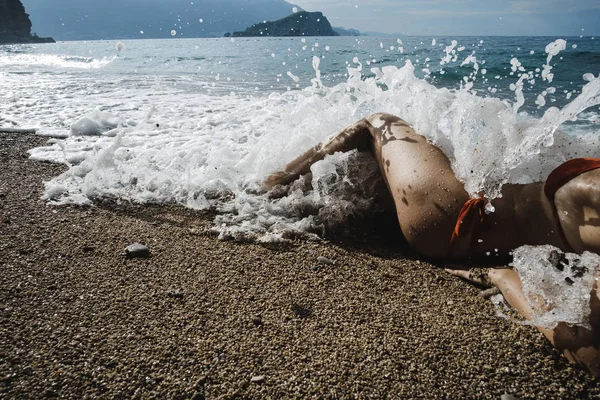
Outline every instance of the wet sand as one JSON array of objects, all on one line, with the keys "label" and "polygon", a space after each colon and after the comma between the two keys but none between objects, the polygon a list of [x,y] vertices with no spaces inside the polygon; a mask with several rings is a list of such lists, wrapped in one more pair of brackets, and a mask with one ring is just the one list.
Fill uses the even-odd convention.
[{"label": "wet sand", "polygon": [[[480,298],[478,289],[417,258],[410,250],[369,234],[367,241],[346,237],[320,241],[298,240],[288,244],[266,245],[221,241],[210,233],[211,215],[174,206],[146,206],[111,202],[90,207],[49,207],[40,199],[44,182],[64,170],[63,166],[29,161],[26,151],[46,141],[33,135],[0,133],[0,398],[161,398],[186,399],[246,398],[250,399],[319,398],[497,398],[506,393],[519,398],[599,398],[600,384],[559,355],[535,329],[498,318],[490,301]],[[125,258],[124,248],[135,241],[150,246],[151,258]],[[318,260],[318,256],[334,261],[333,265]]]}]

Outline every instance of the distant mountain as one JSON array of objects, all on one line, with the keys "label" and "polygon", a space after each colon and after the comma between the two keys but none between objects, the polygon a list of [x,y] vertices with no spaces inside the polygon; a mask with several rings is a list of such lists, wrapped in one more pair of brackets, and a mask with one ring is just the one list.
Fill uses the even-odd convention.
[{"label": "distant mountain", "polygon": [[346,29],[342,27],[333,27],[333,30],[339,34],[341,36],[361,36],[361,32],[355,29]]},{"label": "distant mountain", "polygon": [[101,0],[22,0],[30,15],[36,32],[46,35],[50,35],[59,40],[127,39],[140,38],[195,37],[222,37],[224,33],[238,31],[259,22],[276,20],[291,14],[294,7],[302,9],[283,0]]},{"label": "distant mountain", "polygon": [[32,24],[28,15],[25,10],[23,5],[20,0],[0,0],[0,44],[23,43],[43,43],[54,42],[53,38],[41,38],[31,34],[31,28]]},{"label": "distant mountain", "polygon": [[302,11],[290,15],[284,18],[270,22],[262,22],[251,26],[244,31],[234,32],[232,36],[237,37],[286,36],[340,36],[332,28],[328,20],[321,12],[310,12]]},{"label": "distant mountain", "polygon": [[365,31],[367,32],[361,32],[361,35],[364,36],[386,37],[403,37],[408,36],[407,34],[399,33],[386,33],[370,31]]}]

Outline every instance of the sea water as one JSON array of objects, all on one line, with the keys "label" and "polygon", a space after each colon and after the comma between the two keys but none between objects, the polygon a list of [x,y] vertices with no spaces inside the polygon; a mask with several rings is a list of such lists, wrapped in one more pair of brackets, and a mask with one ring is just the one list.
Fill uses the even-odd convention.
[{"label": "sea water", "polygon": [[[379,175],[372,162],[357,154],[335,154],[312,166],[312,184],[302,178],[278,196],[264,192],[261,183],[265,178],[307,149],[373,112],[387,112],[400,116],[449,155],[455,173],[473,196],[482,190],[491,201],[499,196],[503,184],[543,181],[551,170],[567,159],[586,156],[600,157],[600,70],[600,40],[588,37],[553,38],[535,37],[413,37],[391,38],[356,37],[245,38],[72,42],[38,45],[0,46],[0,127],[36,128],[38,133],[49,138],[47,145],[29,151],[32,159],[66,164],[69,170],[46,183],[44,199],[50,204],[86,204],[103,198],[144,203],[176,203],[190,208],[218,210],[213,228],[223,237],[281,240],[288,235],[318,233],[332,223],[345,222],[350,215],[368,213],[374,206],[368,184]],[[493,212],[493,200],[487,210]]]}]

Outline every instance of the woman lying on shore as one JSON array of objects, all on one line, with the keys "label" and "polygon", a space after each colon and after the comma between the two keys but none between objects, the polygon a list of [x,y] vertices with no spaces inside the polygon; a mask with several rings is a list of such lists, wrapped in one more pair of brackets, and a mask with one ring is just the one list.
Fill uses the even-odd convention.
[{"label": "woman lying on shore", "polygon": [[[552,245],[566,252],[581,253],[585,251],[600,253],[600,159],[579,159],[568,161],[551,173],[546,182],[518,185],[504,185],[501,198],[494,200],[495,212],[486,214],[483,193],[476,200],[471,198],[453,172],[449,160],[442,151],[413,130],[408,124],[396,116],[379,113],[366,118],[347,128],[326,143],[315,146],[285,166],[284,170],[270,175],[264,183],[267,188],[289,183],[309,172],[312,164],[323,159],[326,155],[355,149],[372,152],[387,186],[390,207],[394,207],[403,234],[410,245],[423,256],[444,263],[483,261],[491,254],[507,258],[512,250],[524,245]],[[553,330],[537,327],[547,338],[571,360],[585,367],[596,377],[600,377],[600,295],[595,284],[591,302],[591,330],[562,323]],[[474,273],[461,270],[447,270],[453,274],[480,284],[498,287],[508,302],[525,318],[530,319],[534,313],[525,296],[517,273],[506,267]]]}]

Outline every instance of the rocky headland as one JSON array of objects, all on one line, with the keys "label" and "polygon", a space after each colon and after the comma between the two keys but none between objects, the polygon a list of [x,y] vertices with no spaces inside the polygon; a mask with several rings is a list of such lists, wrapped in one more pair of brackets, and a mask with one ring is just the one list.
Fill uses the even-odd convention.
[{"label": "rocky headland", "polygon": [[0,0],[0,44],[31,43],[55,43],[54,39],[50,38],[41,38],[34,34],[30,34],[32,25],[29,16],[26,12],[24,7],[20,0]]},{"label": "rocky headland", "polygon": [[233,32],[232,37],[249,37],[272,36],[276,37],[303,36],[340,36],[335,32],[327,18],[320,12],[311,12],[301,11],[276,21],[265,22],[253,25],[242,32]]}]

